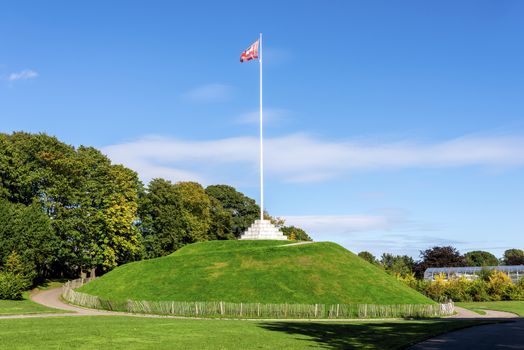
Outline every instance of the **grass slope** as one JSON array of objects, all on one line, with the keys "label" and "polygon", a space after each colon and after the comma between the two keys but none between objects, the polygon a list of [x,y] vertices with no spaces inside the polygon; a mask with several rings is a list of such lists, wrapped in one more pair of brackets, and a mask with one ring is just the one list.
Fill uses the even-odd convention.
[{"label": "grass slope", "polygon": [[480,314],[486,314],[483,310],[487,310],[504,311],[514,313],[524,318],[524,301],[494,301],[492,302],[460,302],[456,303],[456,305],[464,308],[469,309]]},{"label": "grass slope", "polygon": [[298,245],[284,246],[282,241],[212,241],[189,245],[166,257],[132,263],[119,267],[100,278],[82,287],[79,291],[105,298],[116,300],[136,300],[211,301],[278,303],[347,303],[401,304],[406,303],[433,303],[431,300],[399,282],[394,278],[335,243],[326,242]]},{"label": "grass slope", "polygon": [[171,349],[196,349],[200,350],[215,349],[284,349],[288,350],[301,349],[400,349],[438,334],[480,323],[473,321],[440,321],[436,320],[416,321],[371,321],[344,323],[326,322],[259,322],[218,320],[185,320],[153,318],[91,316],[93,317],[59,317],[43,319],[22,319],[0,320],[0,348],[17,350],[26,349],[106,349],[117,350],[152,349],[156,350]]}]

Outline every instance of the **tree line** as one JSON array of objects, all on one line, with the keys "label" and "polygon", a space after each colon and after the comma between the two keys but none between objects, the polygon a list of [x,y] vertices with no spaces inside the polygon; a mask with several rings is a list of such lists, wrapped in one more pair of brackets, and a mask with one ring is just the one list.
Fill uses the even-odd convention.
[{"label": "tree line", "polygon": [[501,259],[486,251],[472,251],[462,255],[457,249],[451,246],[436,246],[420,252],[420,260],[416,261],[411,257],[404,255],[396,255],[385,253],[378,259],[369,252],[365,251],[358,254],[362,259],[382,268],[387,272],[395,276],[404,283],[436,301],[442,302],[450,299],[454,301],[487,301],[510,300],[524,300],[524,278],[514,282],[505,272],[489,269],[482,269],[476,279],[469,279],[463,276],[454,276],[436,275],[433,281],[423,279],[424,271],[431,267],[461,267],[466,266],[479,267],[505,265],[524,265],[524,251],[520,249],[509,249],[505,251]]},{"label": "tree line", "polygon": [[[112,164],[108,157],[95,148],[82,146],[76,148],[45,134],[16,133],[0,135],[0,272],[0,286],[8,280],[7,274],[24,275],[24,283],[35,283],[49,277],[73,277],[86,270],[104,272],[127,262],[170,254],[186,244],[200,241],[238,238],[259,215],[259,207],[254,200],[228,185],[213,185],[206,188],[195,182],[172,183],[163,179],[154,179],[146,186],[142,184],[135,172],[121,165]],[[292,226],[286,226],[283,220],[271,217],[266,212],[266,217],[276,223],[292,240],[311,240],[305,231]]]},{"label": "tree line", "polygon": [[466,266],[477,267],[507,265],[524,265],[524,251],[520,249],[509,249],[504,252],[503,257],[499,259],[491,253],[486,251],[473,251],[462,254],[455,248],[451,246],[437,246],[421,251],[420,252],[420,259],[416,261],[411,257],[406,255],[395,255],[388,253],[383,253],[379,259],[367,251],[358,252],[359,257],[377,266],[381,267],[388,272],[394,275],[407,275],[412,274],[417,278],[422,279],[426,269],[432,267],[461,267]]}]

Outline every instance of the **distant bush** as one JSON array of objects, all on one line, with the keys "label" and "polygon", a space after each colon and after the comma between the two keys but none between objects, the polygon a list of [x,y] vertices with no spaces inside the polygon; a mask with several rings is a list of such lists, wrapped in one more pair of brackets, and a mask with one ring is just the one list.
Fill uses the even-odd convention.
[{"label": "distant bush", "polygon": [[18,300],[22,298],[22,292],[31,287],[34,276],[35,276],[34,267],[30,262],[23,262],[19,254],[13,251],[8,257],[5,265],[2,271],[0,271],[0,299],[14,300]]},{"label": "distant bush", "polygon": [[27,279],[22,276],[9,272],[0,272],[0,300],[18,300],[22,299],[22,295],[23,291],[27,289]]},{"label": "distant bush", "polygon": [[482,301],[517,300],[524,300],[524,278],[514,284],[511,279],[505,273],[498,271],[491,271],[483,274],[478,278],[474,280],[469,280],[463,277],[454,277],[447,280],[444,275],[436,275],[434,281],[418,280],[412,276],[405,276],[397,275],[398,279],[423,294],[436,301],[441,302],[450,299],[457,302]]}]

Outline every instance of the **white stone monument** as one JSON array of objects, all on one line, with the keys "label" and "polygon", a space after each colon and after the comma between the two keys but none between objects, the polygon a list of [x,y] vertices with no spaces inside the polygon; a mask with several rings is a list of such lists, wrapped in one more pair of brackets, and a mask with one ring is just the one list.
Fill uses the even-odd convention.
[{"label": "white stone monument", "polygon": [[276,227],[268,220],[256,220],[248,229],[248,230],[243,233],[239,239],[242,240],[287,240],[288,238]]}]

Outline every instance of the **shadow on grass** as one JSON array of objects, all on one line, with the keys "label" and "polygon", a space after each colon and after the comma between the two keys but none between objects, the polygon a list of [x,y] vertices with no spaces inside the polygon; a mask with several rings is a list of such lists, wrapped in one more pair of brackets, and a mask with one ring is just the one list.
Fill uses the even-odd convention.
[{"label": "shadow on grass", "polygon": [[470,326],[473,322],[461,321],[452,322],[446,321],[406,321],[402,322],[378,321],[376,322],[348,323],[329,323],[281,322],[263,323],[258,326],[265,329],[295,335],[302,335],[301,339],[316,343],[315,345],[327,349],[401,349],[441,333],[455,329]]}]

